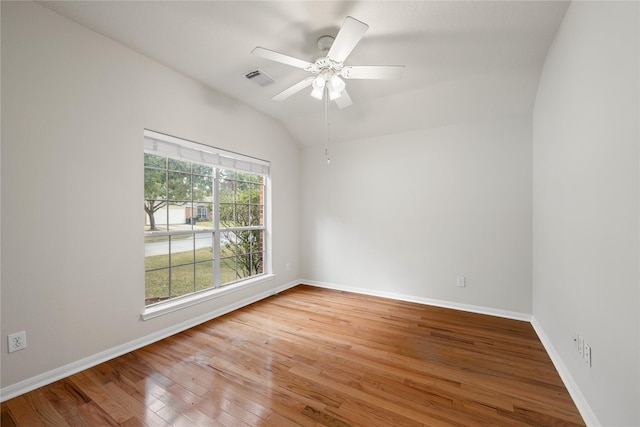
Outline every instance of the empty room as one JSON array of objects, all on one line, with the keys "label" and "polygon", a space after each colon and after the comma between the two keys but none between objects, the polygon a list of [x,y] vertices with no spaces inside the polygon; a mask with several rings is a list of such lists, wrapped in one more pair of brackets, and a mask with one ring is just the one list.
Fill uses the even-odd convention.
[{"label": "empty room", "polygon": [[1,380],[1,426],[476,426],[640,426],[640,1],[0,1],[1,58],[0,226]]}]

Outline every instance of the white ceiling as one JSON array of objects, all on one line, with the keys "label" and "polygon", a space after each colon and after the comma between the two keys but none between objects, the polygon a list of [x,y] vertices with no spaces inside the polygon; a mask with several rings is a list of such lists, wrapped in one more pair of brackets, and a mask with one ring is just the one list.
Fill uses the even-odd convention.
[{"label": "white ceiling", "polygon": [[[305,71],[254,56],[250,51],[258,45],[312,62],[319,56],[316,41],[320,35],[336,35],[345,17],[350,15],[371,27],[346,61],[345,65],[406,65],[402,80],[347,80],[347,89],[355,105],[339,111],[333,104],[329,112],[332,142],[362,138],[503,115],[531,112],[541,68],[547,51],[568,5],[561,1],[196,1],[45,1],[40,4],[235,99],[239,100],[280,121],[301,145],[324,144],[324,103],[309,97],[310,88],[280,102],[271,100],[272,96],[308,76]],[[277,83],[263,88],[245,79],[242,75],[258,67],[273,77]]]}]

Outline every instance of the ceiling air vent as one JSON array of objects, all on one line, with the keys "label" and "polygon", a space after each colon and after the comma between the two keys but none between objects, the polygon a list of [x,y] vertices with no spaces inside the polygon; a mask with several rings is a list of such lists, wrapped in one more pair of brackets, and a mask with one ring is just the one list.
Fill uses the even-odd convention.
[{"label": "ceiling air vent", "polygon": [[262,87],[264,87],[272,84],[276,81],[274,79],[263,71],[259,69],[256,69],[251,71],[244,74],[245,78],[257,84]]}]

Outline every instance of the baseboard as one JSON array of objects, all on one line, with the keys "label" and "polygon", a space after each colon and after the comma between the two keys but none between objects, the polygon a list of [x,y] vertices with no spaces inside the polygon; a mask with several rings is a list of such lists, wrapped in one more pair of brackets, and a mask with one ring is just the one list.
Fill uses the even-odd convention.
[{"label": "baseboard", "polygon": [[488,307],[478,306],[420,297],[409,295],[368,289],[316,281],[310,280],[302,281],[302,283],[318,287],[375,296],[416,303],[453,309],[505,318],[530,322],[531,320],[531,315],[526,313],[516,312]]},{"label": "baseboard", "polygon": [[313,286],[393,299],[465,311],[530,322],[535,331],[550,357],[563,382],[588,427],[599,427],[601,424],[563,362],[559,354],[535,317],[530,314],[508,311],[486,307],[462,304],[446,301],[436,300],[408,295],[386,292],[322,282],[308,280],[303,283]]},{"label": "baseboard", "polygon": [[531,323],[540,340],[545,348],[569,393],[587,426],[592,427],[599,427],[601,424],[574,380],[559,354],[541,325],[533,315]]},{"label": "baseboard", "polygon": [[274,295],[299,285],[302,283],[298,280],[296,280],[283,285],[281,285],[277,287],[272,290],[272,295]]},{"label": "baseboard", "polygon": [[293,281],[233,303],[208,313],[172,326],[132,341],[123,344],[74,362],[0,389],[0,402],[2,402],[64,378],[150,344],[208,321],[283,291],[299,284],[299,281]]},{"label": "baseboard", "polygon": [[597,427],[601,425],[544,330],[535,317],[529,314],[479,306],[470,305],[394,293],[308,280],[290,282],[200,316],[104,351],[20,382],[0,389],[0,402],[2,402],[64,378],[155,342],[278,293],[303,283],[312,286],[387,298],[465,311],[530,322],[541,341],[585,422],[589,426]]}]

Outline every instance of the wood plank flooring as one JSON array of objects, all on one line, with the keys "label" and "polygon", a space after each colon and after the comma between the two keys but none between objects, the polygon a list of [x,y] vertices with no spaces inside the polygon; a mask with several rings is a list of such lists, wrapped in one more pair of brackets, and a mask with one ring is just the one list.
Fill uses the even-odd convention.
[{"label": "wood plank flooring", "polygon": [[566,426],[585,425],[530,323],[416,304],[306,286],[297,287],[105,363],[10,400],[1,404],[1,426],[276,426],[335,427],[466,426],[485,425],[506,426]]}]

